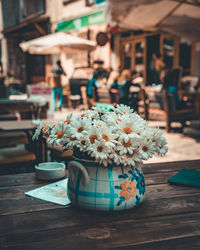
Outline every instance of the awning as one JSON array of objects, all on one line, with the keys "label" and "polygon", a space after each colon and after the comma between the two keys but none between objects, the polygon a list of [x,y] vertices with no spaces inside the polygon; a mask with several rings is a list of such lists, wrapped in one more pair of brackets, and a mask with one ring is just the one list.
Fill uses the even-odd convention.
[{"label": "awning", "polygon": [[121,26],[126,28],[133,29],[140,29],[150,31],[164,30],[184,37],[195,41],[200,40],[200,1],[186,0],[122,0],[107,0],[106,14],[106,18],[109,23]]},{"label": "awning", "polygon": [[43,36],[39,38],[24,42],[20,43],[19,45],[22,49],[24,52],[28,52],[31,54],[59,54],[63,52],[66,53],[79,53],[85,50],[91,50],[95,49],[96,43],[85,39],[70,35],[67,34],[63,32],[60,32],[52,34],[44,36]]},{"label": "awning", "polygon": [[65,21],[58,23],[57,28],[58,31],[64,31],[77,30],[83,27],[92,26],[90,25],[105,23],[104,11],[99,11],[98,12],[92,13],[92,14],[80,17],[67,21]]}]

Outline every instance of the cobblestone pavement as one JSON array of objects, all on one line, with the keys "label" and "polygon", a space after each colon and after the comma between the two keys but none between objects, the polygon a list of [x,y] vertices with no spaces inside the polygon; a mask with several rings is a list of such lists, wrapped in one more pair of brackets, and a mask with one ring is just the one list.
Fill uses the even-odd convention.
[{"label": "cobblestone pavement", "polygon": [[[200,142],[198,142],[194,139],[189,137],[183,136],[183,134],[179,133],[168,133],[164,132],[164,136],[165,136],[168,143],[168,153],[164,156],[155,156],[147,161],[143,162],[145,163],[149,163],[164,162],[174,161],[191,160],[200,159]],[[80,112],[80,110],[76,109],[71,110],[67,109],[63,109],[62,112],[58,111],[54,113],[54,119],[58,120],[61,119],[65,118],[67,114],[71,112],[76,113]],[[161,122],[150,122],[151,127],[152,126],[160,126],[165,125]]]}]

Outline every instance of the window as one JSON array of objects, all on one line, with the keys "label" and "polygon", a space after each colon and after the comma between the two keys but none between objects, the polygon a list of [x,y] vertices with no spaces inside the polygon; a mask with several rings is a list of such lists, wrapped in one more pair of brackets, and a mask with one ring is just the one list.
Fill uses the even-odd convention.
[{"label": "window", "polygon": [[179,63],[180,65],[183,69],[183,73],[184,77],[186,75],[190,75],[191,67],[191,47],[192,47],[190,43],[184,42],[182,43],[180,43],[179,48],[180,48],[179,59]]},{"label": "window", "polygon": [[26,18],[35,14],[39,14],[44,12],[45,10],[45,0],[23,0],[22,5],[22,18]]},{"label": "window", "polygon": [[95,0],[85,0],[85,4],[86,6],[90,6],[94,4],[95,2]]},{"label": "window", "polygon": [[68,4],[68,3],[76,1],[77,0],[63,0],[63,4]]}]

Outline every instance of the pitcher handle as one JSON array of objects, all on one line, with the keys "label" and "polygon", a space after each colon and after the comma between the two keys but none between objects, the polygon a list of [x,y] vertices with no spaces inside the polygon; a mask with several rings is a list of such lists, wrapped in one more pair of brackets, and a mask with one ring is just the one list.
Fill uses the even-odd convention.
[{"label": "pitcher handle", "polygon": [[89,177],[88,173],[86,169],[80,162],[74,161],[70,161],[68,164],[68,169],[69,167],[70,176],[73,172],[73,167],[75,167],[81,170],[81,171],[83,175],[82,183],[84,186],[88,185],[89,181]]}]

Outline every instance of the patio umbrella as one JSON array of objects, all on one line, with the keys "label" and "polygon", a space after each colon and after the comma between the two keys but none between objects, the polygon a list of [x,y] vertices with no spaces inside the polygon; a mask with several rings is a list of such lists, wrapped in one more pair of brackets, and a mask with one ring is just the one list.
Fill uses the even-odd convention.
[{"label": "patio umbrella", "polygon": [[85,39],[70,35],[67,34],[63,32],[60,32],[52,34],[44,36],[43,36],[39,38],[24,42],[20,43],[19,45],[22,49],[24,52],[28,52],[31,54],[37,54],[44,55],[51,54],[70,53],[79,53],[82,51],[87,50],[91,50],[95,49],[96,43]]},{"label": "patio umbrella", "polygon": [[107,20],[112,24],[131,29],[141,29],[149,31],[163,30],[168,31],[175,34],[183,36],[191,40],[200,40],[200,0],[122,0],[107,0],[107,7],[105,12]]}]

